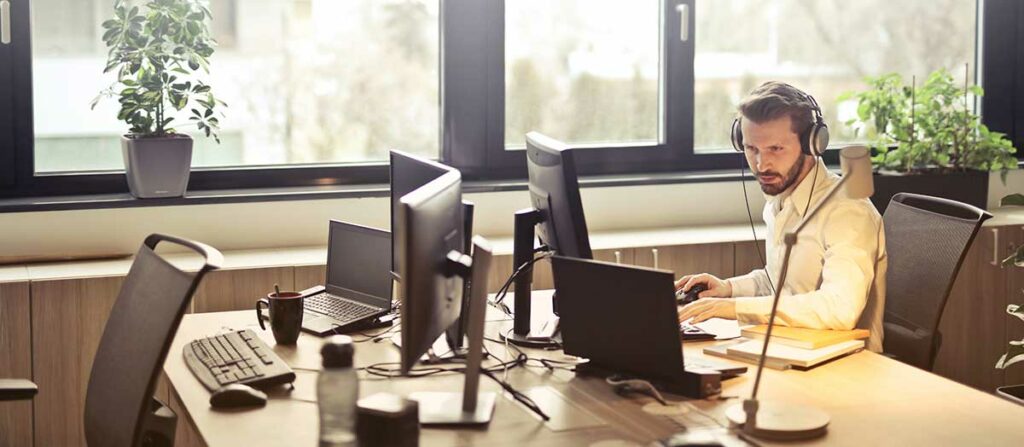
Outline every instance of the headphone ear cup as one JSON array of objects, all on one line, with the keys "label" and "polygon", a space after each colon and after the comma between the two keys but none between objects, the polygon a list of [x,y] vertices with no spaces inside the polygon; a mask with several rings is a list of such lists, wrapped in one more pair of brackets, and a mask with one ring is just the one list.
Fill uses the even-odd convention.
[{"label": "headphone ear cup", "polygon": [[827,124],[821,123],[815,126],[815,129],[811,136],[810,147],[813,156],[822,157],[828,146],[830,135]]},{"label": "headphone ear cup", "polygon": [[743,139],[740,120],[739,118],[735,118],[732,124],[731,133],[731,142],[733,147],[735,151],[739,152],[743,152]]}]

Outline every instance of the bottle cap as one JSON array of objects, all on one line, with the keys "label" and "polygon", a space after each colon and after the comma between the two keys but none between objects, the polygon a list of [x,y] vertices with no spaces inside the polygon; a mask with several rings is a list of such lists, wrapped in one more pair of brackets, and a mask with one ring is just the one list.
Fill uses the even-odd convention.
[{"label": "bottle cap", "polygon": [[322,366],[325,368],[341,368],[352,367],[353,363],[354,348],[353,341],[348,335],[335,335],[328,339],[323,345],[320,352],[322,357]]}]

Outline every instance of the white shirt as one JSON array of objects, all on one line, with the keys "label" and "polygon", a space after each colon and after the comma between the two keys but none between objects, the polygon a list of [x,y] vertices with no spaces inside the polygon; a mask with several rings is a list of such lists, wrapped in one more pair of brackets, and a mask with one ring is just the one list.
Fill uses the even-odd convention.
[{"label": "white shirt", "polygon": [[[886,259],[884,231],[880,215],[868,199],[851,199],[838,192],[818,211],[801,232],[791,254],[790,265],[777,310],[776,324],[797,327],[845,330],[860,328],[869,330],[868,350],[882,352]],[[802,222],[813,182],[813,193],[807,213],[811,213],[841,177],[827,170],[823,162],[818,160],[816,181],[813,170],[793,189],[776,196],[769,196],[763,214],[767,226],[766,245],[766,261],[771,283],[764,269],[756,269],[748,274],[728,279],[732,286],[738,320],[745,324],[767,324],[772,304],[773,284],[777,286],[785,251],[784,236]]]}]

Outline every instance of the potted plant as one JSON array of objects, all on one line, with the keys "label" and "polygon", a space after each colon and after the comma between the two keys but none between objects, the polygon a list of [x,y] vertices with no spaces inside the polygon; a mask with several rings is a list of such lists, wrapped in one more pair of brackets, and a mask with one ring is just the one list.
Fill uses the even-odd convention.
[{"label": "potted plant", "polygon": [[[1007,351],[998,360],[995,367],[999,369],[1004,369],[1013,364],[1024,361],[1024,339],[1019,340],[1012,340],[1008,342]],[[997,393],[1010,400],[1024,406],[1024,384],[997,387]],[[1024,267],[1024,244],[1002,262],[1002,267]],[[1001,206],[1024,206],[1024,195],[1018,193],[1004,197],[1001,201]],[[1011,304],[1007,306],[1006,312],[1024,322],[1024,305],[1018,304]]]},{"label": "potted plant", "polygon": [[874,152],[873,162],[876,168],[874,204],[882,213],[893,195],[899,192],[910,192],[948,198],[986,208],[988,191],[988,171],[1000,170],[1005,182],[1006,170],[1016,167],[1015,149],[1002,133],[990,131],[970,108],[968,96],[981,97],[984,91],[978,86],[957,86],[948,71],[939,70],[932,73],[920,88],[913,83],[907,87],[900,75],[894,73],[866,79],[869,89],[855,93],[845,93],[838,100],[854,99],[858,102],[857,117],[846,122],[858,132],[864,129]]},{"label": "potted plant", "polygon": [[[115,71],[118,79],[92,102],[93,108],[102,97],[117,97],[120,105],[117,118],[129,124],[129,133],[122,136],[122,150],[129,189],[136,198],[179,197],[184,195],[190,172],[193,141],[191,137],[177,131],[172,124],[177,117],[183,125],[194,125],[208,137],[212,137],[219,143],[218,107],[227,105],[215,98],[210,87],[198,77],[199,71],[209,73],[208,59],[213,53],[216,42],[211,38],[207,23],[213,18],[206,5],[198,0],[149,0],[142,8],[117,0],[114,6],[114,17],[101,25],[105,31],[102,37],[110,51],[104,73]],[[187,120],[174,115],[187,113]]]}]

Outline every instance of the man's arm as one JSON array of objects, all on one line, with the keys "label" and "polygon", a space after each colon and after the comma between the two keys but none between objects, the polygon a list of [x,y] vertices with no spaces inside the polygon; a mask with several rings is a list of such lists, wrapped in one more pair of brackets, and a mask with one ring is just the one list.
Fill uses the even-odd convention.
[{"label": "man's arm", "polygon": [[746,297],[768,295],[774,294],[767,274],[763,267],[752,271],[744,275],[734,277],[726,280],[732,285],[732,297]]},{"label": "man's arm", "polygon": [[[825,224],[822,228],[826,248],[822,273],[822,283],[818,290],[808,293],[780,297],[776,322],[790,326],[823,329],[849,330],[855,327],[866,304],[875,273],[875,263],[878,253],[880,222],[870,212],[865,203],[851,202],[836,207],[826,218]],[[736,309],[737,319],[745,323],[767,323],[771,309],[773,296],[736,297]],[[733,296],[743,296],[735,286]],[[799,269],[799,265],[791,265],[790,269]]]}]

